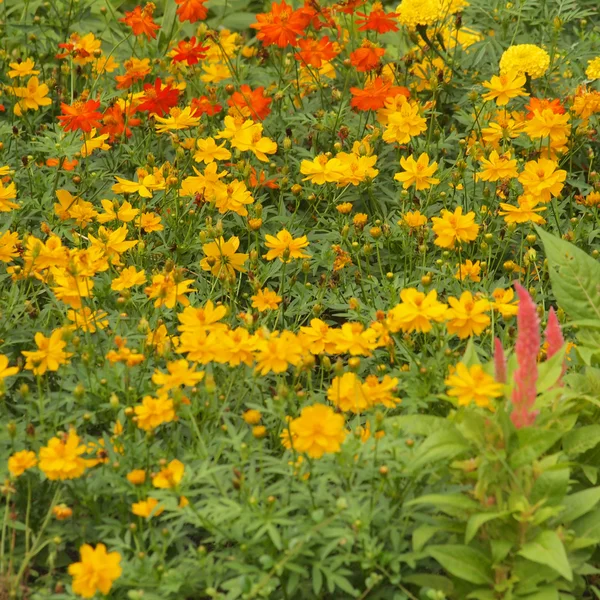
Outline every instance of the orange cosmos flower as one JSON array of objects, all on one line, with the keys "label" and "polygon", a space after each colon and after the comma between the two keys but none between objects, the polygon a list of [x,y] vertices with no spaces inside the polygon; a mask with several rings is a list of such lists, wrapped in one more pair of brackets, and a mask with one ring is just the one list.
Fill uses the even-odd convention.
[{"label": "orange cosmos flower", "polygon": [[393,12],[391,13],[385,13],[382,9],[382,5],[379,1],[373,4],[371,12],[368,15],[357,11],[357,16],[361,18],[356,20],[356,24],[359,25],[359,31],[375,31],[381,34],[391,31],[398,31],[397,20],[397,14]]},{"label": "orange cosmos flower", "polygon": [[118,138],[124,135],[129,138],[132,134],[130,127],[138,126],[142,120],[133,117],[136,107],[129,105],[127,108],[127,119],[123,109],[119,103],[115,103],[114,105],[107,108],[102,117],[102,121],[103,125],[100,130],[101,135],[109,134],[109,142],[113,142]]},{"label": "orange cosmos flower", "polygon": [[533,119],[536,109],[541,113],[546,109],[551,110],[554,114],[561,115],[565,113],[565,109],[561,104],[559,99],[550,100],[548,99],[540,99],[532,97],[528,105],[525,107],[528,111],[527,116],[526,114],[527,119]]},{"label": "orange cosmos flower", "polygon": [[205,19],[208,13],[208,9],[204,6],[205,0],[175,0],[175,3],[179,6],[176,12],[180,21],[181,22],[188,21],[193,24],[197,21]]},{"label": "orange cosmos flower", "polygon": [[126,89],[132,86],[137,81],[144,79],[150,72],[150,60],[147,58],[140,60],[132,57],[131,59],[124,62],[124,66],[126,70],[125,75],[116,76],[115,79],[117,83],[117,89]]},{"label": "orange cosmos flower", "polygon": [[188,66],[197,64],[201,60],[205,58],[206,52],[209,48],[208,46],[203,46],[198,42],[197,44],[197,38],[194,36],[187,41],[184,40],[180,41],[178,45],[173,51],[172,59],[174,63],[181,62],[185,62]]},{"label": "orange cosmos flower", "polygon": [[133,11],[125,12],[125,17],[119,20],[129,26],[135,36],[145,35],[148,40],[156,38],[156,31],[161,27],[153,21],[153,13],[156,7],[154,3],[150,2],[145,5],[143,9],[138,4]]},{"label": "orange cosmos flower", "polygon": [[350,60],[352,65],[360,72],[364,72],[372,70],[379,66],[381,57],[385,54],[385,50],[378,47],[368,40],[366,38],[362,43],[361,47],[350,54]]},{"label": "orange cosmos flower", "polygon": [[276,45],[283,48],[289,45],[295,46],[298,37],[303,35],[310,18],[300,10],[294,11],[284,0],[279,4],[273,2],[271,6],[271,12],[267,13],[261,13],[256,15],[257,22],[250,25],[251,28],[259,30],[256,36],[265,46]]},{"label": "orange cosmos flower", "polygon": [[301,52],[295,53],[295,58],[301,61],[306,65],[312,66],[319,69],[324,63],[335,57],[338,53],[328,36],[325,36],[319,40],[313,39],[304,39],[297,41]]},{"label": "orange cosmos flower", "polygon": [[253,90],[246,84],[242,84],[240,91],[236,91],[228,100],[228,104],[231,108],[229,112],[234,117],[240,115],[244,117],[254,119],[263,120],[271,113],[270,106],[272,99],[264,96],[264,87],[260,87]]},{"label": "orange cosmos flower", "polygon": [[80,130],[87,133],[91,132],[92,128],[100,129],[102,114],[96,110],[100,107],[100,102],[96,100],[89,100],[85,102],[81,101],[77,101],[70,105],[61,102],[62,115],[57,118],[61,121],[61,127],[66,131],[75,131]]},{"label": "orange cosmos flower", "polygon": [[399,95],[409,97],[410,93],[407,88],[399,86],[392,86],[392,81],[385,82],[382,77],[378,77],[365,85],[364,89],[353,87],[349,89],[353,96],[351,103],[352,107],[362,111],[377,110],[385,106],[386,99],[395,97]]},{"label": "orange cosmos flower", "polygon": [[161,117],[169,112],[169,110],[177,104],[179,97],[179,90],[173,87],[169,84],[163,85],[161,79],[157,77],[154,84],[143,84],[144,96],[141,97],[142,102],[136,109],[140,111],[148,111],[150,115],[157,115]]}]

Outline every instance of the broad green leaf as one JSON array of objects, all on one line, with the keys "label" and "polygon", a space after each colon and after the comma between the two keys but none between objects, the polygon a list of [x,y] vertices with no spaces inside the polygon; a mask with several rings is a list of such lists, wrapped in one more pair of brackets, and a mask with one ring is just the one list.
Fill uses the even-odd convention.
[{"label": "broad green leaf", "polygon": [[414,470],[421,470],[425,467],[428,467],[441,460],[447,462],[459,454],[469,449],[469,446],[462,435],[458,431],[452,430],[441,430],[434,433],[426,439],[416,451],[414,458],[410,466]]},{"label": "broad green leaf", "polygon": [[564,345],[562,349],[549,359],[538,365],[538,379],[536,383],[536,387],[538,394],[542,393],[556,385],[561,375],[565,358],[566,345]]},{"label": "broad green leaf", "polygon": [[559,593],[555,586],[546,586],[541,588],[536,592],[525,596],[519,597],[519,600],[538,600],[559,600]]},{"label": "broad green leaf", "polygon": [[595,487],[572,494],[566,497],[562,502],[564,506],[564,511],[559,515],[563,522],[569,523],[584,515],[594,508],[600,500],[600,487]]},{"label": "broad green leaf", "polygon": [[413,550],[416,552],[420,552],[424,548],[427,543],[440,529],[440,528],[433,525],[424,524],[416,528],[413,532],[412,536]]},{"label": "broad green leaf", "polygon": [[510,466],[514,469],[530,464],[556,443],[561,438],[561,432],[541,430],[530,428],[523,428],[517,432],[520,448],[515,451],[510,458]]},{"label": "broad green leaf", "polygon": [[432,546],[428,548],[429,555],[436,560],[447,571],[454,576],[474,584],[489,584],[493,583],[491,562],[485,554],[468,546],[460,545],[449,545],[440,546]]},{"label": "broad green leaf", "polygon": [[445,577],[428,573],[417,573],[403,577],[403,582],[410,583],[422,587],[426,587],[441,591],[448,595],[452,594],[454,590],[454,586],[451,580]]},{"label": "broad green leaf", "polygon": [[435,507],[444,512],[449,509],[457,509],[462,511],[478,509],[480,505],[475,501],[462,494],[432,494],[416,498],[404,504],[408,507],[410,506],[427,504]]},{"label": "broad green leaf", "polygon": [[566,453],[571,457],[575,457],[597,446],[600,442],[600,425],[599,424],[580,427],[566,433],[563,439],[563,447]]},{"label": "broad green leaf", "polygon": [[395,417],[391,417],[385,422],[395,428],[399,428],[412,435],[429,435],[441,429],[449,429],[451,426],[447,419],[430,415],[403,415]]},{"label": "broad green leaf", "polygon": [[594,539],[600,542],[600,509],[596,509],[591,512],[589,512],[575,521],[570,528],[574,530],[578,537],[585,538]]},{"label": "broad green leaf", "polygon": [[548,233],[536,226],[536,231],[542,240],[548,261],[552,288],[560,306],[574,319],[600,319],[600,263],[572,244]]},{"label": "broad green leaf", "polygon": [[540,564],[546,565],[557,572],[568,581],[572,581],[573,576],[572,571],[563,543],[557,533],[553,531],[542,531],[533,542],[528,543],[524,545],[518,554],[531,561]]},{"label": "broad green leaf", "polygon": [[472,515],[468,520],[465,532],[465,543],[468,544],[475,536],[480,527],[486,523],[495,519],[503,517],[509,514],[509,511],[501,511],[503,512],[483,513]]}]

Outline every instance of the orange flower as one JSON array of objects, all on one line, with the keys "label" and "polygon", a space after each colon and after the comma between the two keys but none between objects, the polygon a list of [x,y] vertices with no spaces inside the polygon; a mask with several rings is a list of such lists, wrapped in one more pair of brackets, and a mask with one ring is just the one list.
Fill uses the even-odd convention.
[{"label": "orange flower", "polygon": [[382,5],[379,1],[373,4],[371,12],[368,14],[357,12],[358,19],[356,19],[356,24],[359,25],[358,31],[375,31],[381,34],[391,31],[398,31],[397,20],[397,14],[393,12],[391,13],[385,13],[382,9]]},{"label": "orange flower", "polygon": [[151,2],[146,4],[143,9],[138,4],[133,11],[125,12],[125,18],[118,20],[129,26],[135,36],[145,35],[148,40],[156,38],[156,31],[161,28],[153,20],[153,13],[155,9],[155,4]]},{"label": "orange flower", "polygon": [[176,12],[180,22],[188,21],[193,24],[197,21],[205,19],[208,13],[208,9],[204,6],[205,0],[175,0],[175,2],[179,7]]},{"label": "orange flower", "polygon": [[314,39],[302,39],[297,42],[301,52],[295,53],[295,58],[303,62],[304,64],[319,68],[326,62],[335,57],[338,53],[327,35],[318,40]]},{"label": "orange flower", "polygon": [[61,121],[61,127],[66,131],[75,131],[80,130],[87,133],[91,132],[92,128],[100,129],[101,125],[100,119],[102,118],[102,114],[96,110],[100,107],[100,102],[96,100],[89,100],[85,102],[81,101],[77,101],[70,105],[61,102],[62,115],[57,118]]},{"label": "orange flower", "polygon": [[246,118],[250,118],[254,120],[263,120],[271,113],[270,105],[272,100],[264,95],[264,87],[259,87],[253,90],[247,84],[243,84],[238,91],[234,92],[228,100],[228,104],[231,108],[229,112],[234,117],[240,115]]},{"label": "orange flower", "polygon": [[148,58],[140,60],[133,57],[132,59],[125,61],[124,64],[126,71],[124,75],[116,76],[115,79],[117,82],[117,89],[127,89],[133,85],[137,81],[144,79],[144,77],[150,73],[150,62]]},{"label": "orange flower", "polygon": [[548,99],[540,99],[532,97],[529,103],[525,108],[528,110],[527,119],[533,119],[536,109],[542,114],[543,110],[548,109],[552,111],[555,114],[561,115],[565,113],[565,109],[561,104],[559,99],[550,100]]},{"label": "orange flower", "polygon": [[114,105],[107,108],[102,117],[103,127],[99,130],[102,135],[109,134],[109,142],[113,142],[118,138],[124,136],[129,137],[133,134],[130,128],[140,124],[142,120],[132,117],[137,107],[127,106],[127,120],[123,109],[119,103],[115,103]]},{"label": "orange flower", "polygon": [[368,40],[366,38],[362,43],[361,47],[350,54],[350,60],[352,65],[360,72],[364,72],[372,70],[379,66],[381,57],[385,54],[385,50],[376,46]]},{"label": "orange flower", "polygon": [[58,167],[64,170],[68,171],[72,171],[76,167],[78,163],[78,159],[69,160],[64,157],[60,158],[48,158],[46,161],[46,166],[51,167]]},{"label": "orange flower", "polygon": [[256,15],[257,22],[250,25],[250,27],[259,30],[256,36],[265,46],[276,45],[283,48],[289,45],[295,46],[298,37],[303,35],[305,28],[310,20],[301,10],[293,11],[291,7],[283,0],[280,4],[273,2],[271,6],[271,12],[267,13],[261,13]]},{"label": "orange flower", "polygon": [[197,64],[201,60],[205,58],[206,52],[209,48],[209,46],[202,46],[197,40],[195,36],[192,36],[188,41],[184,40],[180,41],[177,47],[173,50],[172,59],[174,63],[181,62],[185,62],[188,66]]},{"label": "orange flower", "polygon": [[392,86],[392,81],[385,82],[380,76],[365,85],[364,89],[352,87],[350,91],[354,97],[352,98],[351,103],[352,107],[362,111],[377,110],[384,107],[386,99],[395,97],[401,95],[408,98],[410,94],[408,88],[397,86]]}]

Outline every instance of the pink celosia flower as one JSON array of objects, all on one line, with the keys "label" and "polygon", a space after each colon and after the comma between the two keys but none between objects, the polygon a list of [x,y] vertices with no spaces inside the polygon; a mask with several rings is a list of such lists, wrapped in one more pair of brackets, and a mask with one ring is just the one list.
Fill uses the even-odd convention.
[{"label": "pink celosia flower", "polygon": [[495,378],[498,383],[506,383],[507,379],[506,366],[506,361],[502,344],[500,340],[496,337],[494,340],[494,356],[495,374]]},{"label": "pink celosia flower", "polygon": [[[545,337],[547,344],[547,350],[546,354],[548,360],[549,359],[562,349],[565,343],[557,316],[553,308],[551,308],[549,314],[547,327],[545,333]],[[562,385],[562,377],[566,371],[566,360],[563,364],[561,375],[558,381],[557,385]]]},{"label": "pink celosia flower", "polygon": [[513,423],[517,429],[533,425],[538,412],[532,410],[537,396],[536,385],[538,376],[537,359],[541,344],[539,321],[535,304],[526,289],[516,281],[514,286],[519,298],[517,321],[518,330],[515,350],[518,366],[513,378],[515,385],[512,396],[513,409],[510,416]]}]

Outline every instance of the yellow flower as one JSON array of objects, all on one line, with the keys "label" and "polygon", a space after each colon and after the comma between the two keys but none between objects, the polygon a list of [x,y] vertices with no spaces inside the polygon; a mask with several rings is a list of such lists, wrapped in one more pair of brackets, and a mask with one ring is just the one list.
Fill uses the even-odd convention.
[{"label": "yellow flower", "polygon": [[18,257],[19,253],[17,247],[20,242],[18,233],[8,230],[0,235],[0,261],[3,262],[8,263],[12,262],[14,258]]},{"label": "yellow flower", "polygon": [[432,322],[440,322],[444,320],[447,308],[447,306],[437,300],[437,293],[434,289],[426,295],[415,288],[406,288],[401,291],[400,296],[402,303],[397,305],[388,312],[387,319],[387,324],[390,331],[394,333],[399,331],[410,332],[429,332],[432,328]]},{"label": "yellow flower", "polygon": [[193,282],[193,280],[182,280],[180,270],[175,269],[166,273],[160,273],[153,276],[151,284],[143,290],[150,299],[155,298],[154,307],[164,306],[167,308],[173,308],[178,301],[184,306],[189,306],[189,300],[185,295],[194,291],[194,289],[189,287]]},{"label": "yellow flower", "polygon": [[35,452],[26,450],[22,450],[11,455],[8,460],[8,471],[15,477],[19,477],[27,470],[36,466],[37,462],[37,458]]},{"label": "yellow flower", "polygon": [[276,310],[279,304],[282,300],[282,297],[278,295],[273,291],[268,288],[260,289],[255,295],[251,296],[252,303],[252,307],[257,309],[260,313],[269,310]]},{"label": "yellow flower", "polygon": [[156,130],[159,134],[171,131],[184,130],[200,125],[200,117],[192,117],[192,108],[188,106],[183,109],[176,107],[170,109],[168,117],[159,117],[158,115],[154,115],[156,122]]},{"label": "yellow flower", "polygon": [[154,398],[146,395],[142,400],[142,404],[135,407],[134,410],[136,417],[137,426],[143,430],[150,431],[165,423],[173,421],[175,417],[173,401],[165,395]]},{"label": "yellow flower", "polygon": [[523,223],[532,222],[538,224],[543,224],[547,221],[538,213],[547,210],[546,207],[542,207],[538,206],[541,200],[528,195],[523,195],[518,198],[518,206],[511,205],[507,203],[500,203],[500,210],[498,214],[504,217],[505,223]]},{"label": "yellow flower", "polygon": [[15,366],[16,367],[9,367],[9,360],[7,356],[0,354],[0,382],[7,377],[15,375],[19,372],[19,368]]},{"label": "yellow flower", "polygon": [[448,14],[440,0],[404,0],[396,7],[396,12],[399,23],[410,28],[415,28],[420,25],[432,25],[438,21],[440,21]]},{"label": "yellow flower", "polygon": [[39,467],[49,480],[63,480],[79,478],[84,474],[86,467],[86,460],[80,456],[86,452],[86,447],[80,444],[80,438],[72,428],[68,434],[63,434],[61,438],[55,437],[49,440],[48,445],[40,449],[39,454]]},{"label": "yellow flower", "polygon": [[103,223],[109,222],[114,220],[118,220],[125,223],[133,220],[139,213],[139,209],[134,209],[130,202],[126,201],[121,205],[114,201],[103,199],[101,202],[105,212],[98,215],[97,220],[98,222]]},{"label": "yellow flower", "polygon": [[511,72],[497,76],[493,76],[490,81],[483,82],[482,85],[490,90],[481,97],[485,100],[495,100],[498,106],[505,106],[512,98],[522,96],[528,96],[523,87],[526,83],[526,78],[524,75]]},{"label": "yellow flower", "polygon": [[143,517],[148,519],[154,516],[158,516],[164,512],[164,507],[158,506],[159,502],[156,498],[148,498],[147,500],[143,500],[139,502],[132,504],[132,512],[137,516]]},{"label": "yellow flower", "polygon": [[161,217],[153,212],[143,212],[136,220],[134,224],[144,230],[144,232],[149,233],[156,231],[160,231],[164,230],[164,226],[161,223]]},{"label": "yellow flower", "polygon": [[144,284],[146,281],[145,270],[137,271],[135,265],[122,269],[118,277],[114,278],[111,283],[111,289],[115,291],[119,291],[124,289],[128,289],[134,286]]},{"label": "yellow flower", "polygon": [[492,400],[502,395],[503,385],[495,381],[493,377],[484,372],[480,365],[475,365],[468,367],[460,361],[456,366],[456,370],[444,381],[448,388],[447,392],[448,396],[457,398],[459,406],[467,406],[474,402],[477,406],[490,409]]},{"label": "yellow flower", "polygon": [[463,339],[473,335],[479,335],[488,327],[491,322],[490,317],[486,314],[490,309],[490,304],[488,300],[483,299],[475,300],[470,292],[466,291],[461,294],[460,300],[451,296],[448,301],[450,306],[447,311],[445,317],[447,320],[447,329],[450,334],[457,334],[459,338]]},{"label": "yellow flower", "polygon": [[184,475],[185,465],[176,459],[172,461],[156,475],[152,478],[152,485],[157,488],[164,489],[173,489],[180,483]]},{"label": "yellow flower", "polygon": [[109,150],[111,147],[106,141],[110,136],[107,134],[96,136],[97,131],[94,127],[90,132],[83,135],[84,142],[81,147],[80,152],[81,156],[85,158],[91,155],[95,149],[99,149],[105,151]]},{"label": "yellow flower", "polygon": [[169,362],[166,364],[168,373],[164,373],[158,370],[155,371],[152,377],[152,382],[156,385],[161,386],[157,393],[162,396],[172,389],[177,389],[181,386],[194,386],[204,378],[205,373],[196,371],[195,366],[190,367],[187,359],[180,359],[178,360]]},{"label": "yellow flower", "polygon": [[262,124],[253,122],[252,120],[239,117],[225,116],[224,121],[225,129],[219,132],[216,139],[228,139],[231,147],[243,151],[252,151],[258,159],[264,162],[270,161],[266,154],[274,154],[277,150],[277,144],[268,138],[262,136],[263,128]]},{"label": "yellow flower", "polygon": [[68,572],[73,578],[73,592],[85,598],[91,598],[99,591],[105,595],[110,592],[113,582],[121,576],[122,570],[120,566],[121,556],[118,552],[107,553],[105,544],[100,543],[94,548],[86,543],[80,547],[80,562],[69,565]]},{"label": "yellow flower", "polygon": [[591,80],[600,79],[600,56],[598,56],[588,62],[586,73],[586,77]]},{"label": "yellow flower", "polygon": [[263,415],[257,410],[253,409],[249,409],[243,413],[242,417],[245,423],[249,425],[257,425],[260,421]]},{"label": "yellow flower", "polygon": [[129,482],[134,485],[141,485],[145,482],[146,478],[146,471],[142,469],[135,469],[127,473],[126,477]]},{"label": "yellow flower", "polygon": [[225,148],[225,141],[219,146],[212,137],[202,139],[198,139],[196,142],[197,148],[198,148],[194,154],[194,160],[197,162],[203,162],[207,164],[217,160],[227,160],[231,158],[231,152]]},{"label": "yellow flower", "polygon": [[396,387],[398,384],[398,378],[393,378],[386,374],[380,383],[376,375],[369,375],[363,384],[362,388],[365,396],[371,405],[381,404],[388,408],[394,408],[401,400],[395,397]]},{"label": "yellow flower", "polygon": [[25,369],[32,370],[35,375],[42,375],[48,371],[57,371],[60,365],[67,364],[72,353],[63,351],[67,344],[62,338],[64,332],[60,328],[51,333],[50,337],[46,338],[41,332],[37,332],[34,338],[38,349],[35,351],[21,351],[26,358]]},{"label": "yellow flower", "polygon": [[528,120],[525,129],[525,133],[532,139],[547,137],[554,141],[566,142],[566,138],[570,135],[571,126],[568,122],[570,118],[568,112],[562,115],[556,113],[550,109],[544,109],[541,111],[536,109],[532,118]]},{"label": "yellow flower", "polygon": [[203,64],[202,68],[204,72],[200,78],[204,83],[211,83],[215,84],[231,77],[231,71],[227,65],[220,63],[216,63],[212,64]]},{"label": "yellow flower", "polygon": [[485,181],[495,182],[502,179],[509,179],[516,178],[518,175],[516,159],[511,159],[511,153],[507,152],[501,155],[494,149],[490,154],[489,159],[481,158],[482,169],[478,174],[478,179]]},{"label": "yellow flower", "polygon": [[480,261],[476,261],[474,264],[471,260],[467,259],[464,264],[458,265],[458,270],[456,274],[455,273],[455,278],[461,281],[468,279],[473,282],[478,282],[482,280],[480,276],[481,268]]},{"label": "yellow flower", "polygon": [[423,215],[418,211],[409,211],[403,215],[402,220],[397,222],[400,225],[404,224],[411,228],[416,228],[423,227],[427,222],[427,216]]},{"label": "yellow flower", "polygon": [[330,407],[317,403],[303,408],[299,417],[290,421],[289,426],[292,447],[299,453],[305,453],[312,458],[320,458],[326,453],[336,453],[340,451],[343,442],[347,434],[344,427],[344,419],[342,415],[336,413]]},{"label": "yellow flower", "polygon": [[284,229],[277,233],[275,237],[271,235],[265,235],[266,247],[270,249],[264,257],[268,260],[272,260],[276,258],[283,262],[289,262],[293,259],[300,258],[307,258],[310,256],[302,252],[302,249],[306,248],[309,244],[306,236],[302,236],[294,239],[288,230]]},{"label": "yellow flower", "polygon": [[558,163],[552,160],[541,158],[536,161],[528,161],[525,166],[524,170],[519,177],[519,181],[523,186],[527,194],[540,201],[545,202],[549,202],[552,196],[557,196],[561,193],[567,176],[567,172],[558,168]]},{"label": "yellow flower", "polygon": [[538,46],[530,44],[522,44],[509,47],[503,54],[500,60],[499,66],[501,75],[509,73],[517,75],[528,74],[533,80],[542,77],[546,72],[550,64],[550,58],[547,52]]},{"label": "yellow flower", "polygon": [[252,433],[253,437],[257,439],[261,439],[265,437],[267,434],[267,429],[264,425],[259,425],[252,428]]},{"label": "yellow flower", "polygon": [[14,105],[14,114],[20,117],[24,111],[31,110],[37,111],[42,106],[48,106],[53,102],[47,96],[49,89],[46,84],[40,84],[38,77],[34,76],[27,81],[26,87],[8,88],[14,95],[21,99]]},{"label": "yellow flower", "polygon": [[8,72],[8,76],[11,78],[24,77],[30,75],[38,75],[40,71],[34,69],[35,64],[33,59],[28,58],[20,62],[15,62],[9,63],[10,70]]},{"label": "yellow flower", "polygon": [[97,237],[90,234],[88,235],[92,248],[96,247],[101,250],[105,257],[110,260],[116,265],[120,263],[119,258],[121,254],[137,245],[139,240],[127,241],[126,239],[128,231],[125,224],[115,230],[111,230],[103,226],[98,227]]},{"label": "yellow flower", "polygon": [[288,331],[279,332],[275,331],[263,339],[257,340],[256,349],[256,369],[262,376],[266,375],[270,372],[277,373],[281,373],[285,372],[290,364],[295,366],[299,364],[302,358],[302,348],[296,336],[292,333]]},{"label": "yellow flower", "polygon": [[236,271],[244,273],[246,272],[244,265],[248,258],[248,254],[241,253],[237,253],[240,243],[238,236],[233,236],[227,241],[221,236],[213,241],[203,245],[203,251],[206,257],[200,261],[201,268],[205,271],[210,271],[215,277],[228,276],[235,279]]},{"label": "yellow flower", "polygon": [[16,198],[16,185],[12,182],[5,187],[0,183],[0,212],[9,212],[13,209],[19,208],[19,205],[9,201]]},{"label": "yellow flower", "polygon": [[363,412],[371,406],[371,404],[363,392],[362,383],[355,373],[344,373],[341,377],[337,376],[333,379],[331,384],[327,391],[327,399],[340,410],[344,412],[348,412],[359,413]]},{"label": "yellow flower", "polygon": [[497,288],[493,290],[492,295],[494,300],[492,303],[492,308],[500,313],[504,319],[517,315],[518,311],[518,301],[513,303],[514,297],[514,292],[512,288],[505,289]]},{"label": "yellow flower", "polygon": [[416,162],[413,154],[406,158],[401,156],[400,163],[404,171],[394,175],[394,179],[403,183],[403,188],[408,189],[411,185],[415,185],[417,191],[428,189],[432,185],[438,184],[440,180],[431,176],[437,171],[438,163],[434,162],[429,166],[429,158],[426,153],[422,153]]},{"label": "yellow flower", "polygon": [[103,330],[108,326],[107,313],[102,310],[94,311],[88,306],[84,306],[77,310],[73,309],[67,310],[67,318],[75,324],[71,327],[74,329],[80,329],[83,331],[90,333],[94,333],[98,330]]},{"label": "yellow flower", "polygon": [[416,103],[405,101],[401,105],[399,110],[388,114],[386,128],[383,134],[383,140],[389,143],[395,142],[402,144],[409,142],[411,138],[416,136],[423,132],[427,129],[426,119],[420,115],[420,106]]},{"label": "yellow flower", "polygon": [[346,171],[344,164],[337,158],[329,158],[323,154],[317,156],[312,160],[302,160],[300,171],[305,176],[302,181],[309,181],[315,184],[320,185],[332,182],[339,182],[344,178]]},{"label": "yellow flower", "polygon": [[338,329],[330,328],[326,340],[328,344],[331,344],[335,353],[348,353],[354,356],[371,356],[373,351],[377,346],[377,335],[376,331],[370,328],[365,330],[362,324],[358,322],[346,322]]},{"label": "yellow flower", "polygon": [[300,328],[301,332],[299,336],[299,339],[303,347],[312,354],[317,355],[332,350],[333,346],[328,340],[329,326],[323,321],[317,318],[315,318],[310,321],[310,326],[304,326]]},{"label": "yellow flower", "polygon": [[65,504],[59,504],[54,507],[52,511],[54,516],[58,520],[65,520],[71,517],[73,513],[73,510]]},{"label": "yellow flower", "polygon": [[462,207],[457,207],[453,213],[444,209],[441,212],[442,218],[432,217],[433,230],[437,237],[434,242],[437,246],[445,248],[451,248],[455,246],[456,241],[465,242],[469,242],[476,239],[480,226],[475,223],[475,213],[471,211],[464,215],[462,213]]}]

